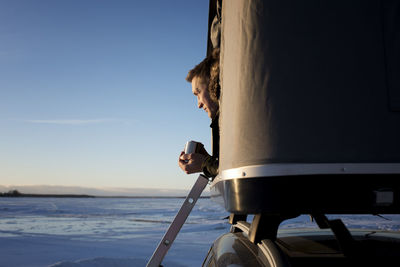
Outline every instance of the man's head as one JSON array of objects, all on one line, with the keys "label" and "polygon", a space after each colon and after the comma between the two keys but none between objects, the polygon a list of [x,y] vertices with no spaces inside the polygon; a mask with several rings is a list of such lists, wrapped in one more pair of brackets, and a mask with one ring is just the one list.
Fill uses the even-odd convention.
[{"label": "man's head", "polygon": [[209,92],[208,87],[208,82],[204,82],[204,80],[198,76],[194,76],[191,82],[192,86],[192,90],[193,94],[197,97],[198,104],[198,108],[201,108],[205,110],[210,118],[214,118],[215,114],[216,115],[219,108],[219,104],[212,99]]},{"label": "man's head", "polygon": [[207,113],[210,118],[214,118],[219,108],[219,96],[220,92],[219,81],[219,50],[215,50],[211,55],[206,58],[193,69],[189,71],[186,80],[192,84],[192,90],[193,94],[197,97],[198,103],[198,107],[204,109]]}]

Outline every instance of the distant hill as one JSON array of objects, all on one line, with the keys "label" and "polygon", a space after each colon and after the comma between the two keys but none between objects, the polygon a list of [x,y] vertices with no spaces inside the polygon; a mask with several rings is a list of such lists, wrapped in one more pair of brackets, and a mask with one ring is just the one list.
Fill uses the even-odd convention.
[{"label": "distant hill", "polygon": [[[37,185],[37,186],[0,186],[0,192],[6,192],[4,193],[0,193],[0,196],[41,196],[45,197],[49,196],[54,197],[186,197],[191,189],[184,190],[182,189],[168,189],[146,188],[93,188],[85,187],[63,186]],[[206,189],[201,196],[208,197],[210,192]],[[15,194],[9,193],[15,191],[19,192]],[[10,195],[3,195],[8,194]]]},{"label": "distant hill", "polygon": [[0,193],[0,197],[69,197],[69,198],[73,197],[78,198],[83,197],[87,198],[88,197],[93,197],[95,196],[86,195],[68,194],[26,194],[22,193],[17,190],[11,190],[9,191],[4,193]]},{"label": "distant hill", "polygon": [[0,197],[45,197],[70,198],[92,198],[95,196],[85,195],[65,194],[29,194],[17,193],[19,194],[7,192],[5,193],[0,193]]}]

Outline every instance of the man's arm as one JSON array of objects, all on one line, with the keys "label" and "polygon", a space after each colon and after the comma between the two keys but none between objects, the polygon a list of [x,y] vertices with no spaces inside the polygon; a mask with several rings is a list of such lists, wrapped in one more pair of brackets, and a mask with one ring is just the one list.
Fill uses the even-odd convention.
[{"label": "man's arm", "polygon": [[218,157],[210,156],[203,146],[202,146],[199,152],[197,153],[186,154],[182,151],[180,155],[178,163],[180,167],[185,173],[190,174],[199,172],[203,172],[205,176],[209,178],[217,176],[218,172],[219,165],[219,161]]},{"label": "man's arm", "polygon": [[201,167],[202,170],[206,177],[210,178],[211,177],[215,178],[218,174],[219,166],[219,160],[217,157],[209,156],[207,157],[206,157]]}]

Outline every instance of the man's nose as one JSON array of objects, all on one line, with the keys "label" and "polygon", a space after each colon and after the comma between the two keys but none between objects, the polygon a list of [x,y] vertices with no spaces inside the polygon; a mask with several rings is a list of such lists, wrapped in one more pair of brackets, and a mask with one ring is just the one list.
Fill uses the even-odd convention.
[{"label": "man's nose", "polygon": [[202,108],[203,107],[203,103],[199,100],[198,101],[198,108]]}]

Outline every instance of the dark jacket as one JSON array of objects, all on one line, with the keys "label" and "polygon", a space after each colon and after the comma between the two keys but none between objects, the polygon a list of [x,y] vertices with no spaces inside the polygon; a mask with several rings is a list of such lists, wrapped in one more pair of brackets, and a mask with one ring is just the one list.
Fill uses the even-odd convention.
[{"label": "dark jacket", "polygon": [[219,163],[219,146],[220,140],[219,125],[219,110],[212,120],[212,122],[210,126],[212,130],[212,156],[207,157],[203,163],[202,166],[203,173],[208,177],[210,178],[214,178],[216,177],[218,173]]}]

